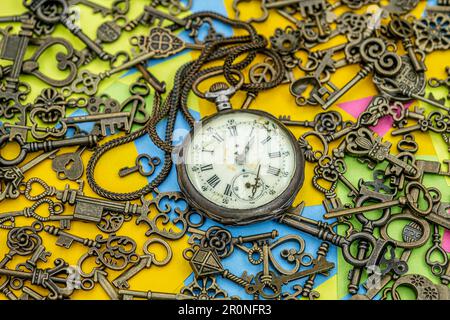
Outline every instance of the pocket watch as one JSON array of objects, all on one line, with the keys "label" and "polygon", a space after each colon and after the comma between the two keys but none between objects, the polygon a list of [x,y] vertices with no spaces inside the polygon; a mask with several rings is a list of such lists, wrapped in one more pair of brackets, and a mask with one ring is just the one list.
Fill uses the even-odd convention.
[{"label": "pocket watch", "polygon": [[244,109],[233,110],[229,100],[238,87],[230,87],[224,83],[216,83],[204,94],[196,92],[200,96],[215,102],[218,112],[214,115],[203,118],[186,137],[184,141],[177,151],[178,160],[176,165],[179,185],[189,204],[201,213],[212,219],[225,224],[241,225],[274,218],[286,211],[292,204],[303,183],[305,162],[303,153],[293,134],[277,119],[264,111]]}]

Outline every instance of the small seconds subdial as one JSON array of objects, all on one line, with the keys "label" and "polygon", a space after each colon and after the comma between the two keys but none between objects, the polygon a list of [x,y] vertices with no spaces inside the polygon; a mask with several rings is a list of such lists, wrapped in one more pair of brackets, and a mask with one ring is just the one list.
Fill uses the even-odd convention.
[{"label": "small seconds subdial", "polygon": [[264,183],[261,178],[258,178],[256,174],[252,173],[246,173],[241,174],[234,178],[232,186],[233,193],[239,198],[245,201],[253,201],[259,199],[262,195],[264,191]]},{"label": "small seconds subdial", "polygon": [[187,176],[196,190],[205,198],[213,203],[229,209],[248,209],[257,208],[269,203],[275,199],[288,188],[295,172],[296,164],[295,152],[292,140],[285,131],[280,128],[277,123],[268,118],[252,113],[242,113],[238,116],[231,112],[212,119],[202,126],[194,131],[189,145],[185,153],[185,161]]}]

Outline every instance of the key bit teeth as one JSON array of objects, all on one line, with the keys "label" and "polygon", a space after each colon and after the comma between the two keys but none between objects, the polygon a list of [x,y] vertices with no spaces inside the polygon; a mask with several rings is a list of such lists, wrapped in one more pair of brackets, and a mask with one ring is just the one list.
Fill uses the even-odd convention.
[{"label": "key bit teeth", "polygon": [[254,275],[246,273],[248,272],[246,271],[244,271],[241,276],[241,278],[248,282],[249,283],[251,283],[253,281],[254,277]]}]

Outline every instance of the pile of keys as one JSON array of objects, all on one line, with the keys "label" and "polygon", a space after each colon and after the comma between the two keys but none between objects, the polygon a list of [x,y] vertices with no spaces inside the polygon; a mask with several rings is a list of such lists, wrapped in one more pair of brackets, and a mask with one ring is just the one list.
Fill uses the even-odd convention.
[{"label": "pile of keys", "polygon": [[[347,287],[349,299],[401,299],[400,286],[412,288],[417,300],[450,300],[450,259],[442,244],[443,231],[450,231],[450,188],[424,185],[428,177],[450,179],[450,67],[445,67],[446,79],[427,78],[427,56],[438,50],[450,56],[450,1],[440,0],[419,19],[410,13],[419,5],[419,0],[232,0],[233,19],[211,11],[190,12],[196,0],[111,1],[111,5],[86,0],[24,0],[19,15],[0,17],[0,204],[23,201],[31,205],[12,212],[0,210],[0,234],[8,249],[0,264],[0,296],[12,300],[74,299],[79,290],[88,293],[99,286],[112,300],[145,300],[318,299],[322,295],[316,287],[337,271],[337,259],[329,254],[336,251],[349,271]],[[157,292],[151,289],[133,288],[128,281],[148,270],[173,264],[173,256],[182,256],[192,269],[193,277],[177,292]],[[344,96],[350,97],[356,84],[369,77],[378,92],[355,121],[345,121],[342,114],[333,108]],[[108,178],[120,181],[130,176],[146,177],[145,186],[129,185],[127,194],[108,189],[96,180],[96,171],[103,156],[115,152],[114,156],[125,164]],[[296,104],[297,113],[281,115],[275,106],[268,112],[257,110],[255,103],[262,92],[270,93],[277,86]],[[147,67],[150,60],[170,58],[183,51],[192,50],[191,60],[180,67],[168,84]],[[134,69],[140,77],[130,84],[123,102],[106,94],[105,79],[116,78]],[[309,199],[297,196],[308,183],[323,195],[323,218],[315,220],[305,214]],[[74,264],[53,255],[45,246],[42,235],[57,237],[56,245],[68,250],[74,246],[86,249]],[[440,162],[418,156],[421,146],[416,135],[428,135],[444,147]],[[154,145],[133,160],[116,148],[148,137]],[[188,107],[192,93],[218,111],[198,121]],[[79,9],[102,19],[94,38],[78,25]],[[56,64],[65,77],[51,77],[47,67],[38,62],[45,52],[57,48]],[[409,259],[419,248],[432,277],[410,272]],[[270,38],[257,33],[259,26],[275,17],[286,19],[287,28],[274,27]],[[395,146],[373,130],[385,118],[392,122],[391,135],[398,138]],[[352,182],[353,157],[371,171],[372,178]],[[335,85],[335,73],[350,65],[359,67],[342,88]],[[87,238],[71,231],[72,225],[95,225],[99,234]],[[176,127],[181,118],[191,127],[182,144],[177,144]],[[170,174],[176,171],[180,190],[161,191]],[[229,259],[238,254],[244,255],[239,275],[227,267]],[[29,172],[50,160],[52,171],[33,178]],[[248,18],[243,8],[249,1],[260,8],[261,16]],[[109,45],[128,38],[128,47],[112,53]],[[53,187],[48,180],[50,174],[68,183],[64,188]],[[34,78],[47,86],[39,93],[25,80]],[[183,253],[173,250],[173,241],[186,241]],[[58,28],[70,33],[76,41],[54,35]],[[133,235],[144,232],[146,240],[141,249]],[[304,108],[317,111],[314,119],[302,118]],[[237,33],[232,36],[221,34],[223,24]],[[305,132],[297,138],[290,130],[301,127]],[[237,107],[238,93],[244,91],[246,98]],[[397,236],[391,230],[400,222],[404,222]],[[335,46],[326,45],[338,38],[346,40]],[[449,93],[437,99],[434,89]],[[133,6],[139,6],[140,14],[132,17]],[[268,220],[281,228],[266,229]],[[91,71],[97,65],[106,67],[100,72]]]}]

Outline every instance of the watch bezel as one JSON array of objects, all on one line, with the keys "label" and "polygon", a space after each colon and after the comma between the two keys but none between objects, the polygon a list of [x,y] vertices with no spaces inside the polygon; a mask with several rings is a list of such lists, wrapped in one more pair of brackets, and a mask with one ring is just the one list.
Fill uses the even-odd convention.
[{"label": "watch bezel", "polygon": [[[214,203],[206,198],[198,191],[189,178],[185,161],[177,162],[176,167],[179,186],[187,201],[191,206],[208,217],[223,224],[234,225],[242,225],[275,218],[284,213],[292,204],[295,198],[303,185],[305,161],[304,155],[295,137],[290,130],[285,127],[279,120],[267,112],[259,110],[239,109],[225,110],[204,118],[200,122],[204,125],[218,117],[234,113],[249,113],[268,118],[280,127],[279,128],[285,132],[291,141],[294,151],[296,165],[294,174],[289,185],[277,198],[270,202],[256,208],[248,209],[232,209],[223,207]],[[178,155],[179,159],[183,159],[184,151],[189,147],[192,140],[195,129],[193,129],[184,140],[178,151]]]}]

